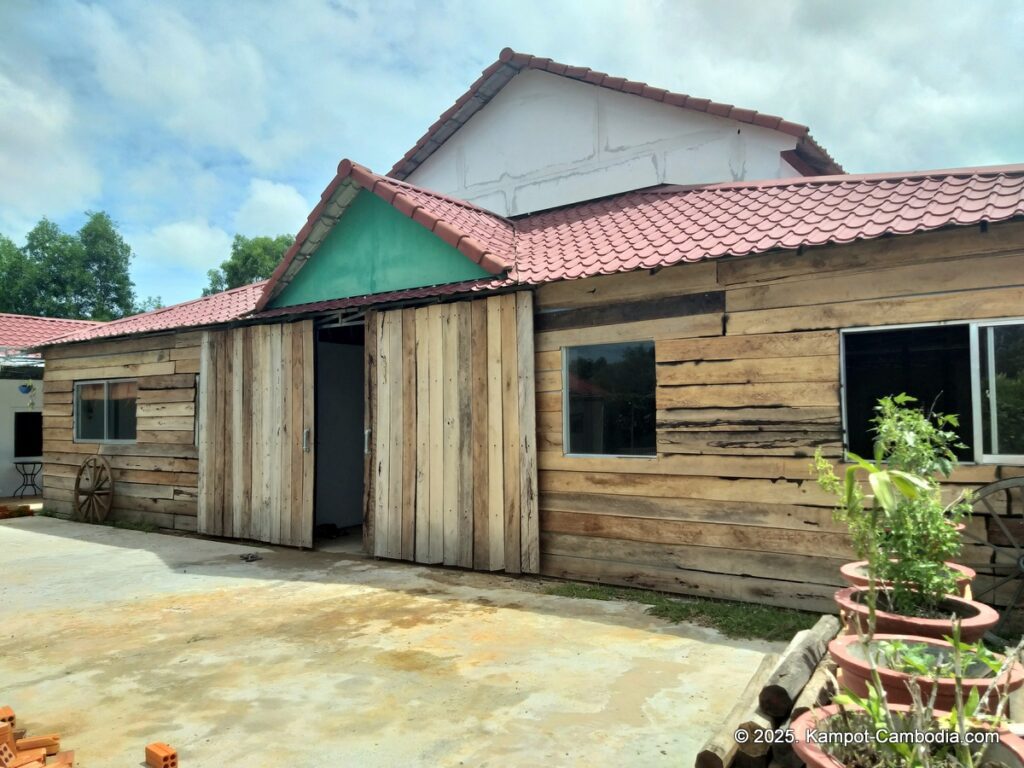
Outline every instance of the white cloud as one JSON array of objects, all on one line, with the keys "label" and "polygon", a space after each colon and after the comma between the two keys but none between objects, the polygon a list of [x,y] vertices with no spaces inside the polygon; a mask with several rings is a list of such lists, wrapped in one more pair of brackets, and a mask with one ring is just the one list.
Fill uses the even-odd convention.
[{"label": "white cloud", "polygon": [[229,257],[232,237],[228,232],[201,219],[179,221],[161,225],[149,231],[127,237],[140,264],[170,266],[196,271],[204,276],[206,270],[216,268]]},{"label": "white cloud", "polygon": [[[0,222],[11,224],[17,221],[36,220],[42,216],[59,217],[69,212],[83,210],[97,198],[101,190],[101,175],[77,140],[74,107],[67,93],[51,84],[22,78],[17,82],[0,71]],[[25,234],[7,231],[11,235]]]},{"label": "white cloud", "polygon": [[292,186],[263,179],[252,179],[250,183],[247,197],[235,214],[234,223],[236,232],[250,237],[263,235],[272,236],[283,234],[296,234],[304,223],[311,207],[297,190]]}]

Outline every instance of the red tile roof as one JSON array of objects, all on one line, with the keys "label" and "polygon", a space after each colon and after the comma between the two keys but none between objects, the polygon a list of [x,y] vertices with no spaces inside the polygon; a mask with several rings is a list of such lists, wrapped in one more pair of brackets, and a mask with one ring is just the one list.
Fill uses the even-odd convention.
[{"label": "red tile roof", "polygon": [[[253,313],[269,282],[255,284],[62,336],[59,343],[180,328],[214,325],[245,317],[264,318],[473,293],[710,259],[861,240],[1024,217],[1024,164],[927,172],[805,178],[699,186],[691,188],[663,187],[627,193],[509,221],[453,199],[380,177],[367,171],[360,188],[370,188],[398,207],[412,208],[413,220],[437,222],[432,232],[461,244],[472,237],[472,251],[493,254],[511,267],[507,273],[474,281],[326,301]],[[305,229],[311,230],[321,219],[312,215]],[[329,186],[323,201],[330,200],[334,187]],[[284,274],[284,261],[275,274]],[[440,225],[447,222],[454,234]]]},{"label": "red tile roof", "polygon": [[96,327],[103,324],[95,321],[53,318],[16,314],[0,313],[0,348],[11,350],[26,349],[72,332]]},{"label": "red tile roof", "polygon": [[[252,312],[266,281],[261,281],[213,295],[105,323],[93,328],[81,329],[48,341],[49,344],[102,339],[110,337],[131,335],[176,329],[214,325],[238,319]],[[39,346],[49,345],[40,341]]]},{"label": "red tile roof", "polygon": [[949,226],[1001,221],[1024,215],[1024,164],[906,174],[851,175],[708,185],[688,189],[667,187],[629,193],[531,216],[516,221],[516,279],[524,284],[664,266],[682,262],[868,239],[888,234],[907,234]]},{"label": "red tile roof", "polygon": [[327,224],[325,231],[334,223],[351,200],[339,202],[344,196],[344,187],[366,189],[458,250],[465,256],[492,274],[499,274],[512,268],[514,260],[513,225],[509,220],[464,201],[379,175],[346,159],[339,163],[337,174],[322,193],[320,202],[309,215],[305,224],[268,281],[256,308],[263,309],[284,287],[301,266],[304,245],[315,247],[319,242],[307,244],[320,222]]},{"label": "red tile roof", "polygon": [[664,103],[668,105],[701,112],[779,131],[794,136],[799,140],[796,152],[801,163],[800,172],[809,175],[824,173],[842,173],[842,167],[810,136],[809,127],[787,121],[783,118],[683,94],[675,93],[640,82],[612,76],[583,67],[576,67],[504,48],[500,53],[498,60],[485,69],[480,76],[457,101],[434,122],[417,142],[393,167],[387,176],[404,180],[522,70],[538,70]]}]

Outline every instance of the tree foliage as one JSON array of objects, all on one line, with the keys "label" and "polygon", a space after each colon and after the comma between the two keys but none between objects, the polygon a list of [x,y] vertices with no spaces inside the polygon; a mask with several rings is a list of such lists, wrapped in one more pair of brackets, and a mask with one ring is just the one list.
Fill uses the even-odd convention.
[{"label": "tree foliage", "polygon": [[136,312],[134,285],[128,273],[133,253],[106,212],[88,212],[85,224],[75,234],[64,232],[57,224],[44,217],[27,235],[25,245],[19,248],[8,238],[0,236],[0,312],[80,319],[111,320]]},{"label": "tree foliage", "polygon": [[208,271],[209,285],[202,293],[206,296],[259,281],[269,277],[295,238],[290,235],[280,235],[276,237],[261,236],[250,238],[236,234],[233,240],[230,257],[217,268]]}]

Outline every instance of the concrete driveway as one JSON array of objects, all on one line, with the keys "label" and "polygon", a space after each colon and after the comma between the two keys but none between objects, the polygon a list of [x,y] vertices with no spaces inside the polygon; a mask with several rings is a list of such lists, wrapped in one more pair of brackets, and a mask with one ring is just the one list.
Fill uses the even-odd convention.
[{"label": "concrete driveway", "polygon": [[[729,641],[707,629],[667,624],[644,614],[642,605],[544,596],[540,581],[382,562],[352,556],[233,544],[101,527],[39,517],[0,522],[0,705],[11,704],[31,733],[59,731],[84,768],[137,766],[146,743],[160,739],[178,747],[182,768],[360,766],[687,765],[770,646]],[[238,556],[256,551],[263,559],[246,564]]]}]

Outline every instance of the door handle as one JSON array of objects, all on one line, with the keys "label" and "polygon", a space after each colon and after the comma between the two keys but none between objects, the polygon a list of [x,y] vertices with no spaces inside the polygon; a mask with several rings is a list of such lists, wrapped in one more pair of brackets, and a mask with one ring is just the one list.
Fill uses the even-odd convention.
[{"label": "door handle", "polygon": [[311,430],[308,428],[304,428],[302,436],[302,446],[303,452],[309,453],[310,449],[310,436]]},{"label": "door handle", "polygon": [[364,429],[364,455],[369,455],[370,451],[370,443],[371,429]]}]

